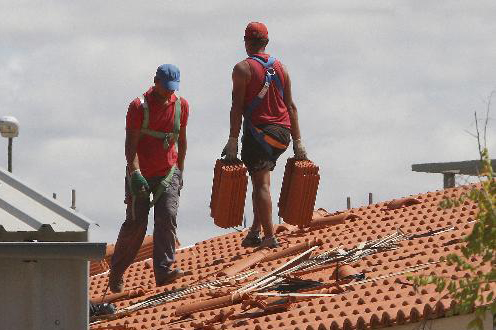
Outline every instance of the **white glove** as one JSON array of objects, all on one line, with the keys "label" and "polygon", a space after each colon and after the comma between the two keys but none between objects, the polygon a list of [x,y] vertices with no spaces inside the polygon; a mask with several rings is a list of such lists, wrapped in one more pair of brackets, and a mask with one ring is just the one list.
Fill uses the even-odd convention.
[{"label": "white glove", "polygon": [[223,150],[221,155],[226,155],[225,159],[228,161],[232,161],[236,159],[237,158],[238,144],[238,139],[234,137],[229,137],[228,141],[226,145]]},{"label": "white glove", "polygon": [[302,144],[301,139],[295,139],[297,140],[293,140],[293,149],[296,161],[297,160],[304,160],[308,159],[306,151],[303,145]]}]

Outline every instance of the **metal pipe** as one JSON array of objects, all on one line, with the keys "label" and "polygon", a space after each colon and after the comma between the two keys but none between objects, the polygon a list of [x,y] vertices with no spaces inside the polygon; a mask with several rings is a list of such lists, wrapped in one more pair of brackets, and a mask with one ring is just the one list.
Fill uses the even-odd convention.
[{"label": "metal pipe", "polygon": [[183,289],[179,289],[178,291],[168,292],[151,297],[144,301],[125,307],[115,313],[126,312],[130,312],[151,306],[155,306],[159,304],[176,300],[181,298],[196,291],[212,286],[216,286],[221,284],[230,282],[232,280],[240,280],[248,277],[258,272],[253,270],[244,273],[238,274],[234,276],[224,278],[213,281],[198,284],[198,285]]},{"label": "metal pipe", "polygon": [[72,189],[71,194],[72,196],[71,209],[76,210],[76,190],[74,189]]},{"label": "metal pipe", "polygon": [[12,149],[13,139],[14,138],[10,137],[8,139],[8,170],[11,174],[12,172]]}]

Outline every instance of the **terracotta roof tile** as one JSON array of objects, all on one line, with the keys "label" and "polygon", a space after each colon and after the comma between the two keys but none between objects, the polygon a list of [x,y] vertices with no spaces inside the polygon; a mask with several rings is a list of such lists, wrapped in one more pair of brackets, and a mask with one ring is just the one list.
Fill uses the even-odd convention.
[{"label": "terracotta roof tile", "polygon": [[[245,233],[236,232],[216,237],[177,251],[176,266],[186,271],[186,275],[172,284],[162,287],[155,287],[151,262],[151,237],[144,243],[136,260],[125,273],[125,290],[140,290],[144,295],[116,302],[116,306],[121,309],[143,301],[168,290],[175,290],[221,279],[218,274],[223,272],[229,275],[251,270],[258,272],[245,279],[224,282],[217,290],[212,286],[206,286],[176,300],[140,309],[116,319],[91,325],[92,330],[112,326],[127,326],[142,329],[216,329],[223,327],[241,329],[357,329],[415,322],[426,316],[433,317],[443,316],[452,303],[450,299],[441,299],[432,286],[422,287],[416,293],[407,278],[407,271],[417,269],[416,274],[436,274],[459,278],[467,273],[444,263],[436,263],[440,257],[460,250],[462,238],[470,232],[477,213],[477,206],[469,200],[452,209],[442,209],[437,205],[445,197],[456,197],[473,186],[455,188],[410,196],[401,200],[410,202],[387,201],[348,210],[342,221],[316,227],[299,228],[288,225],[277,225],[276,230],[283,246],[279,249],[258,251],[240,246]],[[297,273],[300,279],[316,281],[329,284],[324,288],[298,292],[309,296],[285,297],[274,298],[250,295],[233,299],[230,295],[238,288],[280,267],[296,256],[286,253],[296,246],[316,246],[314,256],[338,247],[347,251],[396,232],[398,228],[413,239],[399,241],[396,248],[372,253],[341,268],[343,275],[364,273],[366,280],[342,281],[336,286],[336,263]],[[108,264],[91,262],[90,299],[101,299],[106,288]],[[191,316],[182,316],[181,310],[198,305],[221,301],[225,307],[194,312]],[[318,210],[313,214],[313,220],[341,214]],[[112,247],[105,260],[110,261]],[[437,234],[432,236],[424,235],[430,231]],[[281,298],[283,303],[275,304]]]}]

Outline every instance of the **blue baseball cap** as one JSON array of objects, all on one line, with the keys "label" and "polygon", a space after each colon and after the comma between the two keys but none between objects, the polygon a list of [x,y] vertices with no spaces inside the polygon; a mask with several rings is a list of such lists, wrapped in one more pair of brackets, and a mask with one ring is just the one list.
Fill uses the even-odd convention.
[{"label": "blue baseball cap", "polygon": [[164,88],[170,90],[179,90],[180,76],[180,70],[175,65],[171,64],[161,64],[157,69],[156,76]]}]

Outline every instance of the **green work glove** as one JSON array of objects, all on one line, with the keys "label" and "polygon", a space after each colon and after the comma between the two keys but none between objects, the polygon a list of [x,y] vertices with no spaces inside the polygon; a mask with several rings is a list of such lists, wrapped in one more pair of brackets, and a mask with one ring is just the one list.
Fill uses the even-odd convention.
[{"label": "green work glove", "polygon": [[133,196],[137,196],[144,197],[148,196],[149,192],[149,186],[147,181],[142,175],[139,169],[134,171],[131,174],[131,192]]}]

